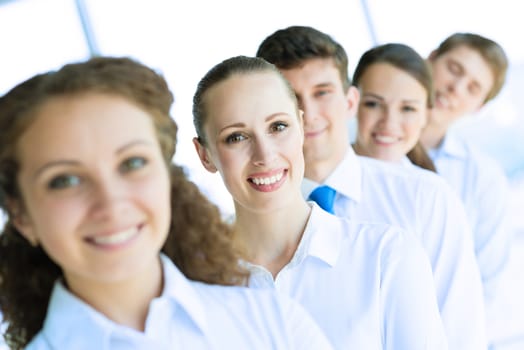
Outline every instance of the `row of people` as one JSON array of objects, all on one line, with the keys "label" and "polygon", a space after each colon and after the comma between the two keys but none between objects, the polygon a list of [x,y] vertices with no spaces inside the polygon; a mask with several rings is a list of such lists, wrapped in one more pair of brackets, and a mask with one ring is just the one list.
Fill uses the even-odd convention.
[{"label": "row of people", "polygon": [[221,62],[204,77],[198,87],[194,101],[194,121],[198,136],[195,143],[203,165],[210,171],[219,171],[235,202],[237,243],[247,254],[247,266],[252,270],[250,286],[261,288],[273,288],[299,301],[314,318],[337,349],[351,348],[376,349],[446,349],[446,341],[437,306],[430,265],[421,247],[412,235],[392,226],[363,224],[335,216],[306,201],[301,192],[304,170],[308,165],[302,150],[308,130],[301,127],[305,116],[299,112],[294,93],[275,66],[261,59],[240,56]]},{"label": "row of people", "polygon": [[476,111],[498,94],[503,84],[508,64],[503,49],[491,40],[471,33],[457,33],[446,39],[430,56],[428,62],[408,46],[400,44],[386,44],[367,51],[361,58],[353,76],[353,82],[359,89],[362,95],[357,115],[359,128],[354,148],[358,154],[391,162],[414,165],[437,172],[442,175],[461,198],[473,230],[476,256],[481,272],[486,302],[491,302],[496,292],[498,279],[508,260],[511,238],[511,228],[507,225],[505,217],[509,200],[507,180],[499,165],[466,142],[448,132],[454,121]]},{"label": "row of people", "polygon": [[[296,26],[277,31],[264,40],[258,50],[257,55],[276,65],[292,85],[304,115],[305,140],[304,149],[306,164],[303,194],[307,196],[320,185],[327,185],[336,190],[333,209],[335,214],[355,219],[393,223],[408,229],[420,238],[432,265],[439,306],[450,347],[459,349],[477,349],[486,347],[485,332],[483,289],[479,281],[481,272],[486,284],[492,285],[507,260],[507,249],[510,238],[507,231],[498,227],[503,215],[491,215],[484,204],[470,207],[480,221],[474,224],[477,231],[481,227],[482,232],[473,236],[464,207],[457,194],[471,196],[477,189],[471,186],[472,177],[484,177],[477,171],[481,165],[460,177],[460,168],[455,170],[456,182],[462,180],[463,190],[457,186],[453,189],[439,176],[417,168],[400,166],[396,168],[365,158],[356,158],[348,143],[346,120],[365,110],[368,96],[360,101],[359,90],[352,86],[348,77],[347,57],[342,47],[333,38],[313,28]],[[417,78],[429,87],[434,86],[436,104],[427,117],[429,125],[432,119],[457,118],[468,110],[456,107],[465,105],[477,109],[498,93],[504,80],[507,64],[503,50],[493,41],[471,34],[456,34],[447,39],[429,58],[435,75],[439,72],[440,77],[431,85],[431,75],[423,71],[424,61],[415,52],[397,52],[400,45],[387,45],[373,49],[363,56],[355,72],[357,80],[373,65],[374,56],[384,55],[383,60],[398,65],[414,65],[410,69],[417,71]],[[504,192],[498,193],[496,189],[504,186],[504,178],[494,178],[487,176],[488,181],[499,182],[502,186],[489,188],[494,205],[504,207]],[[395,135],[373,138],[378,133],[371,131],[372,142],[389,152],[393,148]],[[475,77],[476,68],[470,57],[483,64],[484,72],[490,73],[491,80]],[[385,77],[382,70],[377,83],[392,84],[392,75]],[[419,144],[409,156],[424,155],[424,150]],[[465,57],[456,54],[465,51],[470,55]],[[419,133],[423,124],[418,122]],[[431,90],[426,93],[431,98]],[[365,123],[359,121],[359,127]],[[490,242],[486,245],[486,236]],[[373,99],[368,106],[373,106]]]},{"label": "row of people", "polygon": [[[416,164],[436,169],[418,139],[427,123],[432,125],[444,116],[457,118],[466,111],[455,107],[458,99],[477,109],[497,95],[503,84],[508,61],[501,47],[491,40],[472,34],[456,34],[447,39],[430,57],[430,63],[441,76],[434,89],[432,75],[424,59],[407,46],[399,44],[382,45],[367,52],[356,67],[354,83],[360,88],[356,90],[348,84],[346,55],[342,47],[329,36],[309,27],[291,27],[272,33],[259,47],[257,55],[276,65],[292,87],[303,115],[304,132],[305,180],[302,184],[304,197],[314,199],[317,191],[331,191],[329,204],[323,208],[340,216],[360,220],[393,223],[408,229],[418,237],[430,259],[436,286],[438,304],[451,348],[482,348],[486,346],[483,296],[488,301],[493,295],[496,281],[507,261],[511,232],[502,226],[506,203],[505,179],[497,167],[489,176],[481,176],[478,161],[466,155],[469,165],[438,164],[444,174],[453,172],[454,180],[446,176],[453,188],[436,175],[410,165],[398,170],[361,158],[356,161],[365,169],[373,169],[375,178],[366,174],[363,182],[353,180],[352,175],[356,167],[346,160],[352,152],[347,143],[347,131],[343,124],[358,106],[359,135],[367,135],[368,146],[390,154],[390,161],[399,162],[407,156]],[[384,91],[396,93],[402,103],[419,103],[404,108],[409,111],[416,108],[420,117],[404,116],[415,133],[407,140],[391,133],[399,132],[394,127],[390,130],[380,122],[376,129],[362,131],[371,108],[383,97],[370,87],[364,89],[362,79],[373,80]],[[220,172],[233,197],[237,214],[246,211],[230,185],[230,166],[216,166],[214,162],[220,163],[220,152],[212,146],[195,142],[197,150],[206,169]],[[492,214],[480,205],[468,207],[468,219],[458,195],[466,202],[466,197],[491,197],[498,207]],[[352,182],[359,184],[363,200],[356,201],[349,195],[344,203],[344,189],[353,186]],[[319,308],[307,304],[308,296],[292,283],[294,289],[283,289],[300,300],[311,311]],[[249,143],[250,133],[243,134],[243,125],[233,129],[233,137],[240,137],[239,143]],[[256,182],[273,184],[282,175],[273,178],[271,169]],[[413,98],[412,91],[406,91],[406,79],[414,79],[419,89]],[[248,220],[237,218],[237,226],[241,232],[249,232]],[[193,113],[199,141],[203,132],[199,114]],[[482,182],[494,182],[498,186],[472,188],[470,181]],[[402,72],[390,72],[391,68],[405,69],[410,73],[402,78]],[[296,265],[295,255],[279,259]],[[380,121],[387,123],[399,116],[394,113]],[[479,62],[483,64],[479,79],[474,73]],[[333,326],[326,326],[325,330],[333,340]],[[278,268],[272,273],[278,288]],[[460,174],[473,163],[477,168]],[[475,229],[473,235],[468,227],[470,222]],[[384,98],[382,108],[392,100]],[[445,137],[442,133],[438,146],[442,145]],[[380,158],[377,154],[368,153],[364,155]],[[282,251],[277,243],[273,251]],[[365,188],[365,181],[369,181],[369,188]],[[273,265],[266,260],[266,268]],[[459,54],[464,51],[468,54],[463,57]],[[364,96],[360,104],[360,91]],[[326,319],[319,314],[316,319]],[[333,316],[337,312],[325,312]],[[397,79],[399,73],[403,81]],[[479,281],[479,271],[483,286]]]},{"label": "row of people", "polygon": [[[22,347],[42,328],[30,346],[41,348],[72,346],[76,348],[145,346],[241,347],[250,341],[261,348],[330,348],[316,324],[335,348],[396,349],[446,349],[486,349],[482,284],[466,213],[457,195],[438,175],[406,165],[405,156],[417,144],[432,97],[431,77],[423,69],[413,100],[402,62],[409,57],[426,69],[422,58],[404,45],[385,45],[363,55],[351,86],[345,50],[328,35],[310,27],[291,27],[275,32],[262,42],[255,57],[238,56],[219,63],[200,81],[194,99],[195,148],[206,170],[220,173],[235,202],[234,231],[218,219],[218,212],[170,161],[175,149],[176,127],[168,115],[172,99],[164,80],[151,70],[129,59],[97,58],[27,80],[2,97],[0,178],[9,220],[1,237],[0,258],[2,262],[1,307],[8,324],[8,342]],[[377,110],[388,110],[398,100],[412,130],[397,136],[399,119],[366,124]],[[360,131],[355,148],[361,154],[404,164],[399,166],[355,155],[350,143],[346,122],[358,112]],[[247,284],[253,289],[275,289],[299,302],[301,307],[273,293],[189,282],[179,273],[210,284]],[[303,306],[317,323],[303,314]],[[213,309],[212,313],[201,314],[204,307]]]},{"label": "row of people", "polygon": [[173,98],[164,79],[154,71],[130,59],[101,57],[81,63],[67,65],[55,72],[38,75],[16,86],[0,99],[0,187],[5,195],[2,207],[8,214],[8,220],[0,237],[0,305],[7,327],[5,338],[11,349],[247,349],[330,349],[330,344],[316,324],[298,303],[270,291],[241,288],[249,274],[238,262],[242,257],[232,243],[233,230],[222,221],[217,207],[213,206],[186,177],[182,168],[170,162],[175,152],[177,127],[169,113]]}]

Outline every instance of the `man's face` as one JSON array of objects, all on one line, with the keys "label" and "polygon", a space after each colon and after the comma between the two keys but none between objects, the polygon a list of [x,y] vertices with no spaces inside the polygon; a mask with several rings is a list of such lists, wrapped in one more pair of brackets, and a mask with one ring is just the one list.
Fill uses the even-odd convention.
[{"label": "man's face", "polygon": [[290,83],[297,97],[300,109],[304,111],[304,129],[305,133],[304,148],[304,154],[306,162],[306,177],[309,170],[316,171],[312,168],[322,165],[322,167],[331,170],[337,165],[344,156],[349,146],[348,119],[355,114],[358,103],[358,91],[352,86],[348,92],[344,91],[339,72],[332,59],[316,58],[307,61],[299,67],[290,69],[282,69],[281,72]]},{"label": "man's face", "polygon": [[432,66],[434,83],[436,95],[435,106],[431,114],[431,121],[435,123],[448,125],[459,118],[470,113],[477,111],[483,104],[494,83],[494,77],[489,65],[477,50],[464,45],[451,49],[451,50],[437,57],[430,57],[430,62]]}]

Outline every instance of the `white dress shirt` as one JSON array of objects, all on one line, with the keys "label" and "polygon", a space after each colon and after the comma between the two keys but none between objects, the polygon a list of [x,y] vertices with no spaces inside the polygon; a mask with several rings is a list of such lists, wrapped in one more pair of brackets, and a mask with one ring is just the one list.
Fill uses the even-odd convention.
[{"label": "white dress shirt", "polygon": [[270,272],[262,266],[250,265],[252,272],[250,285],[254,287],[273,287],[300,302],[322,328],[336,349],[394,350],[429,349],[442,350],[447,348],[446,339],[438,309],[429,261],[418,241],[413,236],[398,228],[383,224],[361,224],[329,214],[311,201],[313,207],[304,234],[292,259],[277,275],[274,280]]},{"label": "white dress shirt", "polygon": [[[429,258],[432,268],[439,308],[444,325],[450,349],[471,350],[486,349],[486,329],[481,277],[474,253],[471,230],[462,204],[459,198],[440,176],[428,171],[414,172],[399,164],[394,164],[356,155],[350,147],[345,157],[324,183],[337,190],[334,207],[335,214],[360,221],[383,222],[397,225],[408,230],[418,237]],[[301,188],[306,199],[318,184],[305,179]]]},{"label": "white dress shirt", "polygon": [[146,321],[144,332],[140,332],[113,322],[73,295],[59,281],[55,284],[43,328],[26,349],[116,350],[125,349],[163,350],[168,349],[313,349],[331,349],[331,346],[322,332],[298,303],[271,291],[258,291],[242,287],[228,287],[204,284],[186,279],[168,258],[162,256],[164,276],[164,290],[161,296],[151,302]]},{"label": "white dress shirt", "polygon": [[430,156],[435,164],[438,172],[451,186],[463,201],[474,235],[475,252],[481,273],[487,302],[493,299],[496,289],[496,283],[508,261],[512,236],[511,229],[505,224],[509,199],[509,185],[507,179],[500,166],[496,161],[483,154],[455,136],[447,135],[439,148],[429,151]]}]

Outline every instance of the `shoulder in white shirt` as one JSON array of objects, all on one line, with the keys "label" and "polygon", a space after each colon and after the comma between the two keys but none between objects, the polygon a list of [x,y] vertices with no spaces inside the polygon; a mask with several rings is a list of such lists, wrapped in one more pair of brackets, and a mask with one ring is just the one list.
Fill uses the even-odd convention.
[{"label": "shoulder in white shirt", "polygon": [[73,295],[59,281],[55,284],[43,328],[26,348],[31,350],[36,349],[114,350],[123,349],[324,349],[330,349],[331,346],[323,334],[307,313],[295,302],[271,291],[257,291],[242,287],[230,287],[211,285],[187,280],[167,257],[162,256],[164,272],[164,290],[161,296],[151,302],[144,333],[115,323]]},{"label": "shoulder in white shirt", "polygon": [[[426,171],[419,172],[412,171],[401,165],[358,156],[349,148],[345,158],[323,183],[337,190],[334,209],[336,215],[360,221],[387,223],[399,226],[414,234],[420,241],[431,263],[439,308],[451,349],[477,350],[486,348],[485,329],[485,316],[482,283],[473,248],[472,232],[462,203],[447,183],[436,174]],[[305,199],[318,184],[305,179],[302,189]]]},{"label": "shoulder in white shirt", "polygon": [[300,302],[322,328],[337,349],[404,349],[447,349],[446,341],[437,305],[429,262],[420,245],[413,236],[398,228],[382,224],[360,224],[329,214],[313,203],[312,212],[297,251],[292,259],[276,277],[274,281],[270,272],[259,266],[251,265],[252,273],[250,285],[259,288],[267,287],[274,288]]},{"label": "shoulder in white shirt", "polygon": [[440,147],[429,152],[430,156],[435,164],[438,172],[451,186],[460,197],[464,204],[474,235],[475,251],[482,276],[486,298],[489,303],[496,293],[497,283],[509,259],[511,243],[513,236],[512,228],[508,224],[507,217],[509,198],[509,185],[506,177],[500,165],[493,159],[471,145],[453,135],[447,135]]}]

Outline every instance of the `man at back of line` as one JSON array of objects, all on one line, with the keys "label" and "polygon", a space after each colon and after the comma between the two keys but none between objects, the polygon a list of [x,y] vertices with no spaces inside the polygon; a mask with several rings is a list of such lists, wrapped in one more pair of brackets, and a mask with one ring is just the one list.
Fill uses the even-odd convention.
[{"label": "man at back of line", "polygon": [[421,142],[428,152],[438,171],[456,191],[464,203],[474,235],[475,251],[482,277],[486,302],[489,307],[496,294],[497,283],[508,261],[512,235],[510,227],[505,223],[505,219],[509,197],[509,189],[506,177],[498,163],[452,133],[450,129],[456,121],[479,110],[498,95],[504,84],[508,65],[508,60],[502,47],[491,39],[472,33],[454,33],[443,41],[431,54],[428,60],[432,67],[436,97],[435,106],[429,114],[428,123],[421,136]]},{"label": "man at back of line", "polygon": [[357,157],[350,146],[349,134],[347,124],[349,118],[354,117],[359,101],[359,91],[350,84],[347,69],[347,56],[342,46],[327,35],[313,28],[295,26],[277,31],[265,39],[258,48],[257,55],[276,65],[294,89],[300,106],[304,113],[304,127],[305,131],[304,152],[306,163],[303,191],[306,198],[320,184],[328,185],[336,190],[333,208],[324,208],[338,215],[361,221],[387,222],[406,228],[418,236],[431,261],[433,270],[439,307],[447,335],[450,349],[486,349],[485,320],[481,280],[473,249],[472,235],[462,203],[445,182],[437,176],[426,171],[414,172],[402,167],[363,157]]}]

